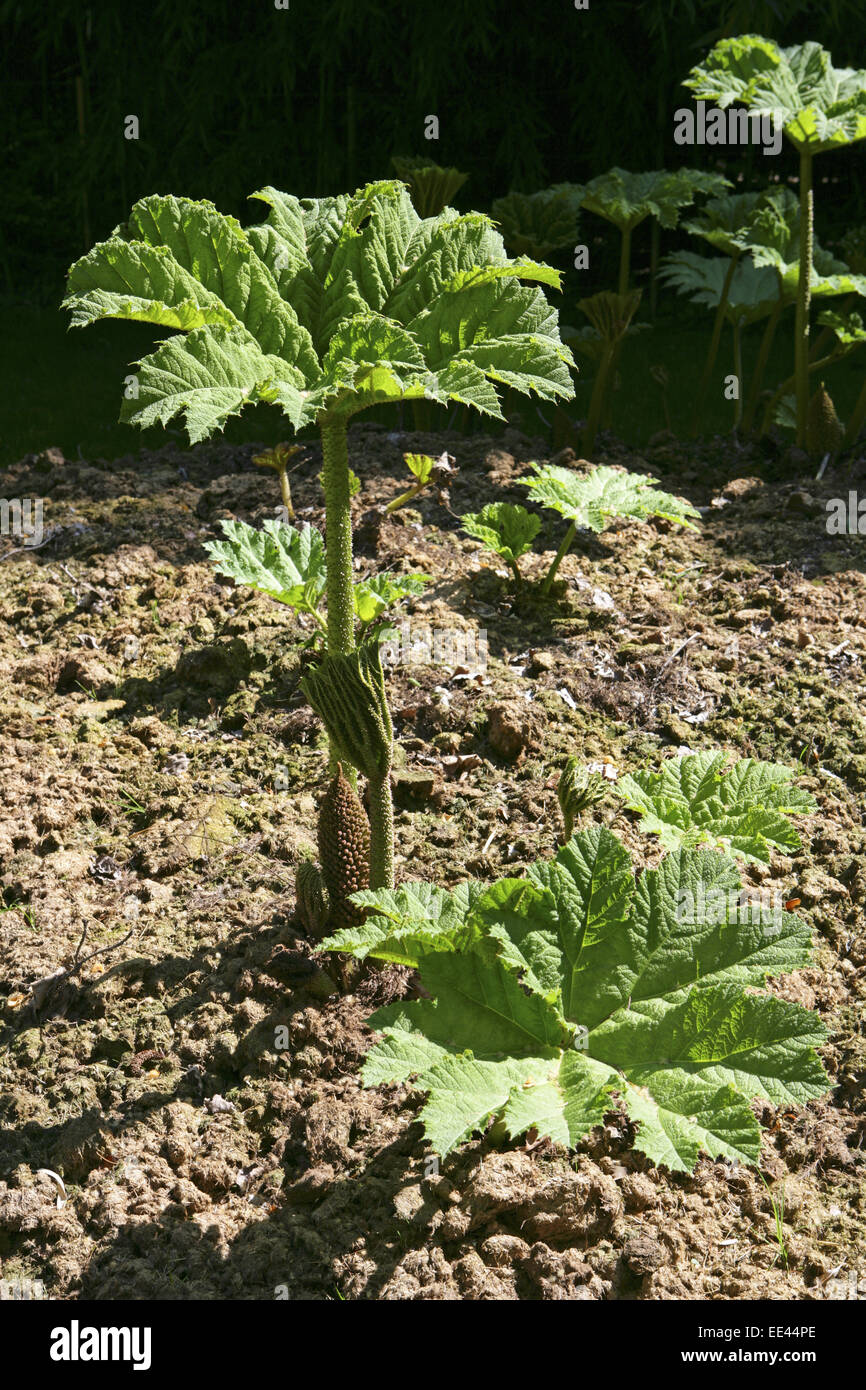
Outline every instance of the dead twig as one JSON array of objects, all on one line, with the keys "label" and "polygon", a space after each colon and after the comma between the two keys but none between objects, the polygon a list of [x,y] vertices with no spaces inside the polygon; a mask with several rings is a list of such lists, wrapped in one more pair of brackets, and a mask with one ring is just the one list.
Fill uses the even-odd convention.
[{"label": "dead twig", "polygon": [[[35,982],[30,986],[31,1002],[34,1009],[39,1009],[49,996],[96,958],[119,949],[133,936],[136,927],[130,928],[126,935],[118,941],[95,949],[85,956],[81,955],[87,936],[90,923],[85,921],[81,936],[76,947],[72,962],[69,966]],[[86,983],[80,988],[88,988]]]},{"label": "dead twig", "polygon": [[700,633],[694,633],[682,642],[674,651],[661,668],[653,682],[653,688],[659,683],[667,670],[688,646],[700,636]]}]

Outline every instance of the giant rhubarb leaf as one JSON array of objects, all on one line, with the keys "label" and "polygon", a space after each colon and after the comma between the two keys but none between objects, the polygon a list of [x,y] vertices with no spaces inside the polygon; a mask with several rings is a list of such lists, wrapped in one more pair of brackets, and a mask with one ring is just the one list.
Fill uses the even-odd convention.
[{"label": "giant rhubarb leaf", "polygon": [[[754,1163],[760,1156],[760,1128],[749,1103],[754,1097],[799,1105],[826,1092],[828,1082],[815,1050],[825,1033],[815,1014],[759,991],[767,977],[808,963],[810,929],[791,912],[768,925],[730,908],[740,892],[739,874],[731,859],[705,850],[681,849],[635,881],[628,853],[608,830],[598,826],[574,836],[552,861],[533,865],[526,878],[463,886],[451,894],[420,883],[354,897],[371,911],[365,923],[327,939],[323,947],[417,966],[426,997],[380,1009],[369,1022],[381,1035],[364,1064],[364,1084],[407,1083],[429,1096],[420,1115],[432,1147],[443,1156],[498,1117],[512,1138],[531,1130],[572,1148],[612,1109],[616,1092],[637,1127],[636,1146],[654,1162],[689,1171],[701,1152]],[[682,912],[687,902],[704,904],[700,911]]]},{"label": "giant rhubarb leaf", "polygon": [[192,441],[203,439],[250,402],[278,404],[297,429],[316,421],[323,411],[352,414],[371,405],[401,399],[457,400],[501,417],[499,385],[551,398],[573,396],[571,353],[560,340],[556,316],[541,290],[521,281],[559,286],[559,272],[525,257],[511,261],[490,219],[478,213],[458,214],[452,209],[422,220],[401,183],[386,181],[369,185],[353,195],[302,200],[267,186],[253,196],[269,209],[264,223],[246,229],[208,202],[165,196],[146,197],[135,205],[127,222],[70,268],[65,303],[76,327],[107,317],[145,321],[179,331],[139,364],[136,394],[123,401],[122,419],[143,425],[163,423],[182,413]]},{"label": "giant rhubarb leaf", "polygon": [[711,101],[723,109],[733,104],[741,105],[758,114],[773,116],[798,150],[807,149],[814,154],[846,145],[866,137],[866,72],[834,67],[829,53],[814,40],[782,49],[773,41],[755,34],[721,39],[701,64],[694,67],[684,83],[696,97]]}]

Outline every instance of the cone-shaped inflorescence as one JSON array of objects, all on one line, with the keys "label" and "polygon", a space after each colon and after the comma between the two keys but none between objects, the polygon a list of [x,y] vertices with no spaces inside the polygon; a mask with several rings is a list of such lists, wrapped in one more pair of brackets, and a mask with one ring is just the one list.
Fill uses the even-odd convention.
[{"label": "cone-shaped inflorescence", "polygon": [[393,814],[390,783],[393,737],[392,725],[386,697],[378,643],[366,643],[348,655],[328,655],[300,683],[310,703],[323,720],[333,752],[344,762],[351,764],[368,779],[371,835],[370,860],[371,888],[393,887]]},{"label": "cone-shaped inflorescence", "polygon": [[810,400],[807,424],[807,446],[810,451],[817,454],[835,454],[841,447],[845,431],[837,416],[834,404],[822,381]]},{"label": "cone-shaped inflorescence", "polygon": [[601,800],[604,795],[604,786],[603,777],[598,773],[589,773],[585,767],[580,766],[578,758],[572,756],[568,760],[560,776],[557,788],[557,794],[563,819],[564,831],[564,843],[568,842],[573,835],[575,821],[581,811]]},{"label": "cone-shaped inflorescence", "polygon": [[320,808],[318,830],[318,845],[324,883],[327,889],[329,904],[329,924],[331,928],[356,925],[361,919],[361,914],[348,900],[350,894],[370,886],[370,827],[368,819],[355,791],[343,773],[340,763],[330,783]]},{"label": "cone-shaped inflorescence", "polygon": [[328,921],[328,901],[321,872],[311,860],[303,860],[298,867],[295,883],[297,904],[297,914],[307,933],[312,939],[320,939],[325,935]]}]

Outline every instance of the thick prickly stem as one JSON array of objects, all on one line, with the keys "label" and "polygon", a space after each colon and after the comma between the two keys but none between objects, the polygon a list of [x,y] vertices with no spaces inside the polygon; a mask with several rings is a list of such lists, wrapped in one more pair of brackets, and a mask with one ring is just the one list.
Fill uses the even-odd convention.
[{"label": "thick prickly stem", "polygon": [[330,908],[329,927],[334,928],[355,925],[361,920],[361,914],[347,899],[350,894],[368,887],[370,878],[370,825],[366,814],[354,790],[343,773],[342,765],[338,763],[336,772],[330,783],[320,808],[318,828],[318,845],[324,883],[327,888]]}]

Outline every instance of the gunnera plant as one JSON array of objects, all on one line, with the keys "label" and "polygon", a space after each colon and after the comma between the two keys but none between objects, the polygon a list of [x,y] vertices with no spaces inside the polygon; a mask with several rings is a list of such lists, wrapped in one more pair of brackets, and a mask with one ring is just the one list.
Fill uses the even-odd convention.
[{"label": "gunnera plant", "polygon": [[[246,228],[208,202],[155,194],[136,203],[128,220],[71,267],[64,304],[77,328],[108,317],[156,323],[173,333],[137,365],[136,388],[122,403],[120,419],[145,427],[183,416],[191,442],[206,439],[249,404],[264,402],[278,406],[296,431],[315,425],[321,438],[325,497],[327,644],[329,658],[350,657],[356,649],[347,425],[362,409],[403,400],[457,402],[502,419],[499,390],[509,388],[551,400],[573,397],[572,356],[560,340],[556,315],[538,284],[559,288],[559,272],[527,258],[510,259],[489,217],[447,209],[429,219],[418,216],[404,183],[383,180],[351,194],[305,200],[267,186],[252,196],[267,208],[265,220]],[[330,725],[332,774],[338,756],[350,784],[360,769],[353,738],[336,739]],[[386,886],[393,854],[375,852],[377,829],[372,824],[372,887]],[[336,671],[324,665],[322,679],[307,684],[318,711],[329,725],[321,693]],[[340,670],[341,680],[367,680],[369,666],[350,673],[348,662]],[[389,820],[379,797],[385,832]]]},{"label": "gunnera plant", "polygon": [[799,155],[800,248],[795,330],[795,375],[798,446],[805,447],[807,439],[809,400],[809,321],[813,264],[813,160],[817,154],[840,149],[866,137],[866,71],[833,67],[831,56],[820,44],[812,41],[784,48],[758,34],[721,39],[702,62],[693,69],[684,83],[697,99],[707,99],[724,109],[736,103],[761,116],[772,117],[777,128],[780,124]]}]

